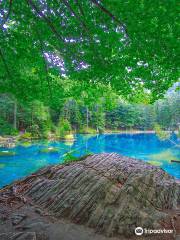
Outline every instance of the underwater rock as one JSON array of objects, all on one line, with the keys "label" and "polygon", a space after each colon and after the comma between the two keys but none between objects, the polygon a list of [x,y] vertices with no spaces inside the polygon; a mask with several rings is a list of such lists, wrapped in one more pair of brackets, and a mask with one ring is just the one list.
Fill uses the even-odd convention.
[{"label": "underwater rock", "polygon": [[161,166],[162,164],[162,162],[158,161],[149,161],[147,162],[155,166]]},{"label": "underwater rock", "polygon": [[11,156],[15,156],[16,154],[16,152],[8,151],[0,151],[0,157]]},{"label": "underwater rock", "polygon": [[32,141],[24,141],[26,142],[22,141],[24,142],[19,142],[19,144],[17,145],[27,148],[32,146]]},{"label": "underwater rock", "polygon": [[75,139],[73,134],[69,134],[65,135],[62,139],[61,137],[61,140],[66,141],[74,141]]},{"label": "underwater rock", "polygon": [[[21,197],[31,200],[31,203],[43,210],[58,220],[62,219],[94,229],[94,231],[110,237],[118,236],[120,240],[125,236],[129,239],[134,236],[134,229],[138,226],[149,229],[160,229],[165,227],[160,224],[165,223],[169,216],[168,211],[176,211],[178,208],[178,203],[180,199],[180,182],[160,168],[139,160],[122,156],[114,153],[108,154],[95,154],[87,157],[83,160],[66,165],[61,165],[49,166],[24,179],[14,184]],[[1,190],[0,195],[13,194],[12,188]]]},{"label": "underwater rock", "polygon": [[73,140],[68,141],[67,139],[65,142],[64,140],[64,144],[67,146],[73,146],[74,142]]},{"label": "underwater rock", "polygon": [[6,165],[7,164],[1,163],[0,164],[0,169],[4,168]]},{"label": "underwater rock", "polygon": [[40,149],[40,151],[38,152],[43,153],[58,153],[59,152],[58,148],[52,147],[48,147],[46,148]]}]

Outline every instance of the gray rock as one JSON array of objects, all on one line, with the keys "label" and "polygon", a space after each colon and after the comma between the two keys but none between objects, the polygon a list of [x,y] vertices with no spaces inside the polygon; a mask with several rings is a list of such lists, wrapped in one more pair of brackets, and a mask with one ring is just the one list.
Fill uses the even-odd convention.
[{"label": "gray rock", "polygon": [[3,240],[37,240],[36,237],[36,236],[35,232],[30,232],[22,233],[24,232],[20,232],[16,233],[6,233],[0,234],[0,239]]},{"label": "gray rock", "polygon": [[[29,186],[20,194],[30,200],[39,208],[52,215],[57,219],[66,219],[75,223],[79,223],[93,228],[97,232],[110,236],[119,236],[120,240],[122,235],[127,237],[134,236],[134,230],[136,226],[140,226],[144,228],[154,229],[154,226],[158,226],[161,222],[166,220],[168,215],[166,210],[169,210],[178,208],[178,200],[180,193],[180,183],[174,178],[158,167],[151,165],[139,160],[118,155],[119,154],[97,154],[89,156],[84,160],[67,165],[63,165],[50,166],[37,172],[35,177],[29,177],[18,183],[16,185],[20,184],[22,190],[23,185]],[[47,226],[43,222],[36,223],[26,224],[27,228],[35,232],[43,231]]]},{"label": "gray rock", "polygon": [[12,223],[13,225],[17,225],[23,221],[27,216],[28,215],[22,214],[18,214],[20,213],[16,214],[13,214],[11,218],[12,219]]},{"label": "gray rock", "polygon": [[21,227],[24,229],[31,229],[32,231],[39,232],[41,231],[42,233],[48,226],[48,224],[43,222],[33,220],[33,222],[27,223]]}]

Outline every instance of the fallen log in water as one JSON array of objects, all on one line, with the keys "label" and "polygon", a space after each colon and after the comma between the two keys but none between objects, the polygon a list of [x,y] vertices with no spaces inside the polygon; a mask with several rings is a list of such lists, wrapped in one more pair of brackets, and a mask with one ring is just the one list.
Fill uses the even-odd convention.
[{"label": "fallen log in water", "polygon": [[171,162],[180,163],[180,160],[171,160]]},{"label": "fallen log in water", "polygon": [[[129,239],[133,238],[134,234],[134,229],[138,226],[149,229],[161,229],[168,226],[167,224],[169,215],[168,211],[173,211],[177,212],[178,202],[180,199],[180,185],[177,180],[158,167],[146,163],[142,161],[114,154],[96,154],[88,157],[84,160],[64,165],[49,166],[28,177],[5,188],[0,191],[0,203],[2,208],[8,217],[0,227],[0,232],[7,228],[9,232],[18,232],[23,233],[23,229],[28,231],[31,236],[36,236],[37,240],[43,224],[36,224],[32,227],[32,211],[37,212],[41,215],[41,221],[49,221],[48,224],[54,223],[58,224],[59,220],[69,221],[66,225],[75,223],[78,226],[82,225],[106,236],[110,237],[114,236],[122,240],[125,235]],[[9,229],[9,219],[12,219],[14,214],[24,213],[28,208],[27,217],[21,218],[21,214],[16,220],[22,226]],[[54,240],[59,240],[63,236],[56,238],[46,226],[42,232],[46,235],[47,239]],[[74,240],[79,239],[85,240],[91,239],[96,240],[96,235],[90,236],[87,229],[87,236],[81,229],[84,239],[79,237],[69,238]],[[17,238],[9,238],[5,230],[3,234],[8,239],[19,239]],[[108,239],[99,234],[97,239]],[[56,225],[60,227],[52,232],[60,231],[61,225]],[[52,216],[54,220],[46,219],[47,216]],[[63,237],[68,240],[67,231]],[[3,215],[0,210],[1,219]],[[172,229],[171,224],[168,229]]]}]

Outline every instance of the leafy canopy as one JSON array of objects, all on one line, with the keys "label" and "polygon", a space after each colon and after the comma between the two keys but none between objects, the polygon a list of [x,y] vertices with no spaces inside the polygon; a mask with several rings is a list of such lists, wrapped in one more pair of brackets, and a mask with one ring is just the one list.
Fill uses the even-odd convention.
[{"label": "leafy canopy", "polygon": [[78,91],[87,91],[87,84],[95,89],[100,86],[106,86],[111,87],[113,91],[129,100],[138,101],[148,97],[151,102],[161,97],[172,84],[178,80],[178,25],[177,0],[162,1],[128,0],[106,0],[102,1],[92,0],[84,1],[74,0],[13,0],[0,0],[0,93],[11,93],[21,100],[26,101],[37,99],[54,104],[59,104],[59,99],[65,99],[67,92],[63,89],[68,83],[73,95],[81,96]]}]

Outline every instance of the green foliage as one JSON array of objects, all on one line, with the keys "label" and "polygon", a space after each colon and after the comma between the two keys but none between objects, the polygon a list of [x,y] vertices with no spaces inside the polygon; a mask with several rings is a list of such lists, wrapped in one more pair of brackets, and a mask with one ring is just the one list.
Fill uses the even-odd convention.
[{"label": "green foliage", "polygon": [[86,134],[97,134],[97,133],[96,129],[84,127],[85,128],[81,128],[79,131],[79,133]]},{"label": "green foliage", "polygon": [[0,135],[10,135],[14,136],[18,135],[18,130],[14,129],[11,124],[7,123],[7,121],[6,121],[2,118],[0,118]]},{"label": "green foliage", "polygon": [[71,126],[68,120],[66,119],[64,119],[60,118],[58,124],[58,125],[56,129],[56,133],[57,137],[61,138],[65,138],[65,136],[71,133]]},{"label": "green foliage", "polygon": [[73,162],[79,161],[79,158],[74,156],[73,154],[69,153],[67,153],[64,158],[63,161],[65,164]]},{"label": "green foliage", "polygon": [[[156,123],[161,126],[162,129],[177,131],[179,127],[179,122],[180,116],[179,105],[180,97],[178,93],[174,93],[169,96],[167,94],[166,99],[157,101],[154,105],[136,104],[131,104],[121,100],[122,99],[117,99],[111,106],[107,106],[108,99],[99,96],[94,103],[89,100],[88,96],[84,96],[81,101],[77,101],[71,97],[70,99],[68,98],[59,110],[55,112],[42,104],[38,102],[32,102],[25,106],[18,104],[17,115],[17,123],[18,129],[31,133],[32,138],[49,138],[54,136],[54,134],[58,137],[68,140],[73,140],[73,135],[71,134],[75,132],[80,133],[84,133],[95,134],[100,133],[108,129],[114,131],[135,129],[144,130],[153,130]],[[13,108],[10,108],[12,102],[8,103],[7,98],[4,96],[0,98],[0,110],[2,114],[0,121],[0,134],[12,135],[18,132],[12,128],[13,116]],[[1,106],[1,100],[3,104]],[[59,120],[57,124],[57,119]],[[94,96],[95,92],[93,92]]]},{"label": "green foliage", "polygon": [[19,145],[26,148],[33,146],[32,145],[31,139],[28,139],[28,142],[27,140],[26,142],[27,139],[22,139],[23,140],[25,141],[22,141],[21,142],[21,138],[20,141],[18,144]]},{"label": "green foliage", "polygon": [[[11,1],[1,0],[0,5],[1,12],[0,43],[0,93],[12,93],[18,101],[29,102],[36,100],[41,101],[45,104],[56,109],[61,105],[64,99],[71,96],[72,91],[79,99],[88,84],[97,87],[99,83],[107,87],[111,86],[116,93],[131,101],[138,102],[145,98],[145,102],[151,102],[161,97],[172,84],[178,80],[178,25],[177,0],[163,1],[144,1],[140,0],[134,1],[130,0],[80,1],[64,1],[60,3],[55,0],[47,0],[44,5],[41,1]],[[58,77],[63,72],[67,77]],[[57,58],[61,60],[61,64],[57,63]],[[51,59],[46,59],[47,52]],[[59,65],[63,65],[61,70]],[[93,96],[91,91],[89,95]]]},{"label": "green foliage", "polygon": [[40,136],[40,132],[39,127],[37,124],[34,124],[30,125],[28,128],[27,126],[27,131],[34,137],[39,137]]},{"label": "green foliage", "polygon": [[70,122],[72,127],[76,130],[77,130],[81,127],[82,123],[82,115],[80,109],[81,106],[76,100],[71,97],[72,98],[67,99],[63,106],[62,110],[61,108],[61,114],[60,112],[61,118],[67,119]]},{"label": "green foliage", "polygon": [[47,138],[49,134],[50,130],[51,132],[52,124],[51,117],[49,112],[49,108],[45,106],[44,105],[42,102],[36,100],[32,102],[32,126],[30,127],[34,127],[31,129],[35,131],[31,133],[34,133],[35,135],[39,135],[40,137]]},{"label": "green foliage", "polygon": [[31,140],[33,137],[31,133],[30,132],[26,132],[24,133],[19,136],[19,140],[27,140],[27,139]]},{"label": "green foliage", "polygon": [[96,129],[98,133],[102,133],[104,131],[105,125],[105,116],[104,109],[102,105],[95,105],[94,110],[93,108],[92,122],[92,126]]},{"label": "green foliage", "polygon": [[179,109],[180,101],[180,96],[179,92],[172,94],[171,95],[166,97],[165,99],[157,101],[155,105],[157,117],[157,123],[163,127],[164,128],[169,128],[172,130],[176,129],[179,122],[180,116],[180,107]]},{"label": "green foliage", "polygon": [[87,153],[80,157],[76,157],[71,153],[67,153],[64,158],[63,161],[65,164],[74,162],[81,161],[87,158],[87,157],[93,155],[91,153]]},{"label": "green foliage", "polygon": [[[146,105],[164,96],[165,92],[178,80],[178,41],[177,32],[178,26],[177,1],[170,0],[165,2],[157,1],[128,0],[82,1],[64,1],[60,4],[54,0],[47,0],[44,5],[41,1],[10,1],[10,5],[7,1],[3,0],[0,3],[1,14],[0,33],[0,95],[0,111],[4,120],[0,127],[0,134],[16,134],[12,127],[29,131],[33,137],[49,138],[52,132],[56,132],[57,136],[63,138],[68,134],[79,131],[91,133],[103,132],[105,128],[112,129],[130,129],[134,128],[146,130],[152,129],[156,122],[164,129],[176,129],[180,116],[179,98],[175,97],[164,99],[151,106]],[[64,119],[69,122],[61,122],[56,128],[57,119]],[[178,92],[179,85],[175,88]]]},{"label": "green foliage", "polygon": [[153,123],[155,120],[154,112],[153,111],[153,107],[144,105],[143,104],[137,105],[139,104],[134,104],[120,103],[118,107],[111,111],[106,113],[106,127],[109,129],[132,129],[130,128],[145,130],[154,128],[153,127]]},{"label": "green foliage", "polygon": [[68,143],[69,140],[69,142],[74,141],[74,135],[72,134],[67,134],[64,136],[64,141],[65,139]]},{"label": "green foliage", "polygon": [[163,131],[160,125],[159,124],[155,124],[154,127],[154,131],[155,129],[156,134],[160,140],[164,140],[162,141],[169,139],[170,137],[170,133],[166,131]]}]

